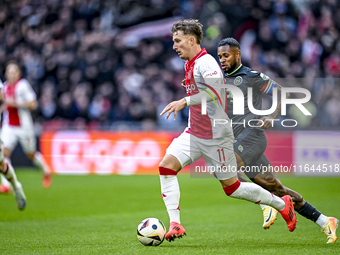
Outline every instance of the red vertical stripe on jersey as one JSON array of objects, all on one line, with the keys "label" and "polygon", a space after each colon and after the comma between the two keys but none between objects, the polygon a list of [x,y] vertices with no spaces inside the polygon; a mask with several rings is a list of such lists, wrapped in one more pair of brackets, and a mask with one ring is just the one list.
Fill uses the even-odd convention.
[{"label": "red vertical stripe on jersey", "polygon": [[[211,121],[208,114],[203,116],[201,113],[201,105],[190,105],[190,131],[186,132],[194,135],[199,138],[206,139],[212,139],[213,137]],[[195,61],[199,58],[207,54],[206,50],[202,49],[199,54],[196,55],[190,62],[186,61],[186,72],[185,81],[187,94],[188,96],[193,95],[199,93],[196,82],[195,83],[194,75]]]},{"label": "red vertical stripe on jersey", "polygon": [[7,108],[9,119],[9,125],[14,126],[20,126],[20,121],[18,111],[18,109],[14,107],[9,107]]},{"label": "red vertical stripe on jersey", "polygon": [[[9,122],[8,124],[12,126],[20,126],[20,120],[18,110],[16,107],[7,107]],[[14,100],[16,99],[15,96],[16,87],[18,83],[21,79],[18,80],[18,81],[11,85],[8,82],[7,85],[5,88],[5,98],[9,98]]]}]

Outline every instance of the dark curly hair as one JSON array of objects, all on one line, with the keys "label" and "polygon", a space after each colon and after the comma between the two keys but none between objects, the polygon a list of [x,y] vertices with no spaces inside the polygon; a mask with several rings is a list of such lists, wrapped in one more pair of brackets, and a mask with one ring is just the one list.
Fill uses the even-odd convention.
[{"label": "dark curly hair", "polygon": [[220,41],[218,45],[218,47],[225,46],[229,46],[231,48],[236,48],[240,50],[240,46],[238,41],[235,39],[231,37],[227,38],[225,38]]}]

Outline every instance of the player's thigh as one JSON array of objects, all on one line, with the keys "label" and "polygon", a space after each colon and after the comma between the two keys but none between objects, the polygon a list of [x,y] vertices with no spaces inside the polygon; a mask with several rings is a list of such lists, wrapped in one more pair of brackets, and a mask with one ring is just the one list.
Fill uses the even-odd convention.
[{"label": "player's thigh", "polygon": [[277,179],[277,175],[276,174],[273,170],[269,161],[265,155],[261,154],[258,158],[254,159],[247,168],[244,168],[243,172],[245,173],[248,178],[255,182],[259,184],[255,179],[258,180],[270,180]]},{"label": "player's thigh", "polygon": [[256,128],[252,129],[250,128],[246,128],[248,129],[243,130],[234,141],[233,148],[234,146],[234,151],[239,155],[243,162],[245,167],[250,166],[252,162],[260,157],[264,152],[266,148],[267,144],[266,136],[264,131]]},{"label": "player's thigh", "polygon": [[200,141],[200,146],[202,150],[204,159],[205,159],[206,163],[214,172],[215,177],[219,180],[225,180],[233,178],[237,175],[237,165],[236,160],[233,149],[233,137],[224,137],[224,138],[208,140],[202,139]]},{"label": "player's thigh", "polygon": [[36,150],[36,138],[33,130],[23,130],[23,128],[19,134],[19,142],[21,145],[23,149],[26,154],[33,154]]},{"label": "player's thigh", "polygon": [[175,157],[180,163],[182,168],[193,163],[194,162],[202,156],[201,152],[197,146],[192,140],[192,136],[189,133],[183,132],[179,137],[175,138],[169,146],[166,151],[166,155],[171,155]]},{"label": "player's thigh", "polygon": [[19,136],[19,130],[20,129],[7,126],[5,126],[2,128],[1,135],[1,139],[3,143],[3,146],[11,151],[14,149],[18,142]]}]

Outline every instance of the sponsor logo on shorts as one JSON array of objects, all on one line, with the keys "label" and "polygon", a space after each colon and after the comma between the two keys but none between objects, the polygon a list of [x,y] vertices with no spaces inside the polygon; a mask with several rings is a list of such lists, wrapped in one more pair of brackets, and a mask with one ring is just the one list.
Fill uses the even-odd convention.
[{"label": "sponsor logo on shorts", "polygon": [[243,151],[243,147],[244,146],[240,145],[239,144],[238,149],[241,153]]}]

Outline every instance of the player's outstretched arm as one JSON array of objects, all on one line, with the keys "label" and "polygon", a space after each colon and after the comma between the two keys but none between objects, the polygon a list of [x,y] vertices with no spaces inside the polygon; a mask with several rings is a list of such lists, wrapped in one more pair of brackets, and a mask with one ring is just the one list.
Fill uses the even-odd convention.
[{"label": "player's outstretched arm", "polygon": [[[266,129],[273,126],[273,119],[275,119],[280,116],[281,112],[281,95],[282,91],[281,88],[283,87],[275,82],[275,88],[277,88],[277,105],[275,111],[271,114],[267,116],[262,117],[260,120],[264,121],[263,122],[263,124],[261,127],[262,129]],[[286,98],[290,98],[290,94],[288,93],[287,92]],[[259,127],[262,123],[262,122],[258,122],[257,126],[258,125]],[[272,95],[272,94],[273,93],[269,94]]]},{"label": "player's outstretched arm", "polygon": [[177,114],[180,110],[182,110],[186,105],[187,107],[187,102],[185,98],[183,98],[177,101],[174,101],[168,104],[163,110],[160,114],[161,116],[167,112],[168,112],[166,118],[167,120],[173,111],[174,114],[174,120],[176,120]]}]

